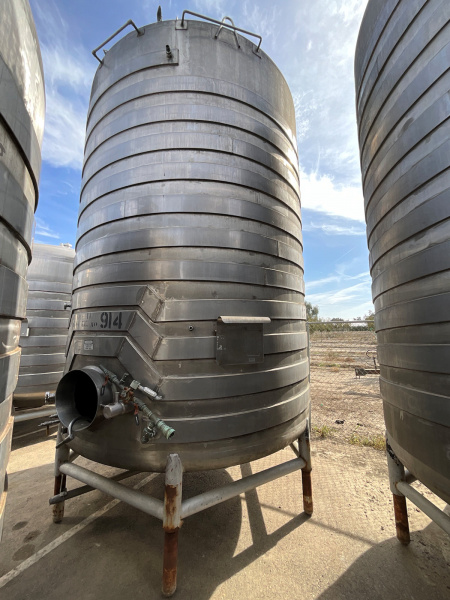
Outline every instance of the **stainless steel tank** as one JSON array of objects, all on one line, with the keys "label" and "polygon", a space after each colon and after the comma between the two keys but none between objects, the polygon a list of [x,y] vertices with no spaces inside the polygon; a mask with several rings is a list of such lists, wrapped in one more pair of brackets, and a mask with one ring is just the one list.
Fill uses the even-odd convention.
[{"label": "stainless steel tank", "polygon": [[32,14],[27,0],[3,0],[1,6],[0,29],[0,534],[6,495],[6,468],[9,455],[13,421],[11,416],[12,396],[17,380],[20,356],[19,341],[21,321],[25,316],[27,293],[26,272],[31,256],[31,239],[38,194],[38,184],[41,162],[41,153],[45,108],[45,100],[42,62]]},{"label": "stainless steel tank", "polygon": [[54,393],[64,370],[65,362],[65,354],[69,323],[70,310],[66,310],[71,300],[74,250],[70,245],[64,244],[57,246],[45,244],[33,244],[33,257],[27,273],[27,282],[29,288],[26,315],[26,319],[22,326],[22,334],[20,338],[21,354],[18,383],[14,393],[13,403],[16,408],[32,408],[42,406],[45,402],[46,392]]},{"label": "stainless steel tank", "polygon": [[371,0],[364,16],[357,44],[355,65],[356,97],[363,186],[374,305],[385,419],[390,443],[396,455],[415,476],[442,498],[450,502],[450,171],[450,2],[435,0],[405,0],[398,2]]},{"label": "stainless steel tank", "polygon": [[[275,64],[251,41],[215,26],[201,21],[169,21],[152,24],[119,40],[106,54],[94,80],[89,108],[74,273],[72,314],[66,374],[55,395],[59,415],[67,427],[75,417],[73,449],[90,459],[111,465],[157,471],[164,470],[168,452],[178,452],[186,470],[211,469],[249,461],[283,448],[304,431],[309,413],[309,396],[298,169],[294,106],[288,86]],[[132,413],[111,418],[114,408],[102,409],[114,396],[101,365],[120,377],[124,374],[157,392],[161,399],[148,398],[137,389],[135,393],[176,433],[169,441],[160,433],[150,440],[143,429],[149,424],[141,416],[138,426]]]}]

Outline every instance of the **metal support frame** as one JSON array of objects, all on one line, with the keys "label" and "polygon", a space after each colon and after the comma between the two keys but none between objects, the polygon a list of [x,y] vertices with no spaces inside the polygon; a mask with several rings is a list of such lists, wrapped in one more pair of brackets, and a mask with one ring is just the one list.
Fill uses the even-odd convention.
[{"label": "metal support frame", "polygon": [[304,433],[299,440],[299,456],[304,458],[305,462],[305,465],[302,469],[302,480],[303,498],[304,512],[310,515],[314,514],[313,513],[312,485],[311,476],[312,466],[311,462],[310,439],[310,434],[309,421]]},{"label": "metal support frame", "polygon": [[[66,500],[83,495],[97,488],[89,485],[85,485],[69,491],[65,490],[58,494],[52,497],[49,501],[50,505],[58,504]],[[111,481],[120,481],[138,474],[140,473],[136,471],[127,471],[118,474],[110,478]]]},{"label": "metal support frame", "polygon": [[164,514],[163,518],[164,540],[163,565],[162,592],[164,596],[169,597],[173,595],[176,589],[177,581],[178,541],[178,533],[182,523],[181,517],[182,507],[182,485],[183,469],[181,461],[177,454],[170,454],[167,460],[165,482]]},{"label": "metal support frame", "polygon": [[[67,463],[69,465],[70,455],[70,448],[66,445],[59,445],[63,438],[63,426],[59,424],[56,443],[57,447],[55,453],[54,478],[54,497],[66,491],[66,475],[61,472],[61,467]],[[62,521],[64,514],[64,501],[53,504],[52,509],[53,519],[54,523],[59,523]]]},{"label": "metal support frame", "polygon": [[14,423],[18,423],[27,421],[56,415],[56,409],[54,404],[49,406],[45,406],[41,408],[18,411],[14,411]]},{"label": "metal support frame", "polygon": [[[183,501],[182,492],[183,464],[178,454],[168,455],[165,473],[165,496],[163,501],[154,498],[140,491],[128,488],[117,482],[137,473],[129,471],[120,473],[110,479],[71,462],[79,455],[70,451],[67,445],[57,447],[55,457],[55,475],[54,496],[49,500],[53,513],[53,519],[55,523],[61,522],[64,514],[64,504],[66,500],[97,489],[142,511],[161,520],[164,532],[162,594],[167,597],[174,595],[177,585],[178,537],[179,530],[185,518],[296,471],[302,469],[303,497],[304,512],[310,516],[313,511],[311,484],[311,461],[309,427],[309,421],[298,441],[298,445],[291,444],[296,458],[235,481],[222,487],[208,491]],[[71,491],[66,491],[66,475],[86,484]],[[62,425],[58,429],[57,446],[62,439]]]},{"label": "metal support frame", "polygon": [[416,479],[414,475],[408,472],[395,454],[389,443],[388,434],[386,431],[386,451],[390,486],[393,498],[397,537],[400,542],[405,545],[410,544],[410,537],[409,524],[406,500],[407,498],[448,534],[450,535],[450,517],[437,507],[414,488],[411,485]]}]

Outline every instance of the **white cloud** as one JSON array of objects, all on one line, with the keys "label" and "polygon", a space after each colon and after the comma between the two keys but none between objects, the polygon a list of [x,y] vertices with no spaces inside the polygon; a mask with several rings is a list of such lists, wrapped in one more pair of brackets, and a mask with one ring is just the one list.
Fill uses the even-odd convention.
[{"label": "white cloud", "polygon": [[46,84],[52,86],[66,85],[70,87],[73,92],[84,93],[89,90],[92,82],[92,73],[97,65],[92,62],[90,54],[84,49],[80,47],[74,48],[68,46],[65,41],[65,37],[55,38],[51,42],[43,44],[41,49],[45,68],[45,76]]},{"label": "white cloud", "polygon": [[370,281],[363,281],[356,284],[336,290],[310,294],[307,295],[307,300],[315,305],[318,304],[321,309],[331,306],[339,306],[347,304],[351,301],[352,303],[356,300],[366,299],[368,294],[368,290],[370,290]]},{"label": "white cloud", "polygon": [[274,60],[280,64],[293,93],[296,111],[300,162],[303,171],[307,173],[317,172],[317,177],[328,176],[336,185],[355,186],[359,185],[360,176],[359,153],[357,140],[353,67],[356,40],[360,21],[368,0],[316,0],[310,3],[297,3],[293,18],[290,12],[291,23],[284,21],[286,34],[282,42],[284,53],[290,59],[282,63],[274,56]]},{"label": "white cloud", "polygon": [[370,312],[374,312],[374,306],[372,300],[368,300],[360,304],[354,305],[350,307],[343,310],[343,318],[351,319],[360,316],[362,317]]},{"label": "white cloud", "polygon": [[[221,20],[222,16],[228,15],[229,8],[229,2],[226,0],[194,0],[193,5],[194,9],[193,12],[199,12],[207,16]],[[234,17],[230,15],[229,16]]]},{"label": "white cloud", "polygon": [[[244,0],[242,3],[242,12],[243,18],[246,23],[244,29],[248,29],[253,32],[259,34],[263,39],[262,45],[263,44],[278,38],[277,31],[278,29],[280,10],[276,3],[269,8],[262,10],[261,6],[253,0]],[[234,23],[238,26],[240,24]]]},{"label": "white cloud", "polygon": [[63,166],[81,169],[83,157],[86,118],[90,88],[96,66],[88,50],[75,42],[69,34],[69,27],[60,14],[57,4],[52,3],[51,11],[47,5],[46,11],[38,5],[36,9],[37,17],[42,24],[45,35],[41,37],[40,45],[43,61],[46,86],[46,117],[43,147],[43,160],[57,167]]},{"label": "white cloud", "polygon": [[[271,43],[278,38],[278,28],[280,11],[276,5],[266,6],[262,6],[252,0],[240,0],[238,3],[233,0],[193,0],[193,10],[202,14],[220,20],[226,15],[232,18],[235,26],[255,33],[259,35],[263,38],[263,49],[270,54],[272,49]],[[258,44],[258,40],[245,34],[239,34],[249,38],[253,42]]]},{"label": "white cloud", "polygon": [[47,95],[47,111],[43,149],[43,159],[56,167],[66,166],[81,170],[83,159],[86,115],[87,108],[76,101],[72,101],[56,89],[52,89]]},{"label": "white cloud", "polygon": [[49,227],[45,221],[38,217],[36,217],[36,221],[35,236],[39,236],[47,238],[60,239],[60,235],[55,232]]},{"label": "white cloud", "polygon": [[[321,287],[328,284],[340,282],[339,281],[341,278],[337,275],[333,275],[326,277],[316,280],[308,282],[305,282],[305,287],[306,285],[308,291],[312,288],[317,287]],[[308,300],[310,296],[308,294]]]},{"label": "white cloud", "polygon": [[356,236],[365,235],[365,229],[360,227],[346,226],[342,226],[335,224],[331,223],[327,223],[317,224],[311,221],[303,225],[303,231],[321,231],[328,235],[337,235]]},{"label": "white cloud", "polygon": [[[373,310],[373,305],[371,299],[371,280],[369,272],[366,272],[351,276],[340,273],[336,273],[326,277],[310,282],[306,282],[306,290],[307,294],[306,299],[314,305],[318,305],[320,310],[319,314],[321,318],[325,319],[335,317],[350,319],[367,314],[369,310]],[[313,293],[308,292],[312,289]]]},{"label": "white cloud", "polygon": [[[133,7],[133,11],[139,10],[142,16],[141,24],[150,23],[156,21],[157,8],[161,5],[162,12],[162,16],[163,20],[170,18],[168,15],[172,8],[172,0],[139,0],[138,5]],[[139,19],[134,12],[133,20],[137,23]],[[181,14],[178,14],[179,18],[181,18]]]},{"label": "white cloud", "polygon": [[301,91],[293,93],[293,98],[295,113],[297,133],[297,141],[299,142],[304,138],[305,138],[310,129],[311,120],[313,119],[318,107],[317,103],[313,96],[312,90],[306,91],[308,92]]},{"label": "white cloud", "polygon": [[359,186],[342,184],[335,184],[332,178],[327,175],[318,176],[315,172],[307,174],[302,172],[300,177],[301,189],[302,207],[306,209],[316,210],[331,216],[338,216],[357,221],[365,222],[364,213],[364,202],[361,188]]},{"label": "white cloud", "polygon": [[365,286],[370,280],[370,275],[369,271],[354,275],[346,275],[338,269],[338,273],[320,279],[306,282],[305,286],[306,285],[308,290],[315,287],[321,287],[326,284],[337,283],[342,283],[343,279],[348,281],[362,279]]},{"label": "white cloud", "polygon": [[367,4],[368,0],[341,0],[338,7],[337,13],[342,16],[345,23],[352,23],[355,19],[359,20],[361,19]]}]

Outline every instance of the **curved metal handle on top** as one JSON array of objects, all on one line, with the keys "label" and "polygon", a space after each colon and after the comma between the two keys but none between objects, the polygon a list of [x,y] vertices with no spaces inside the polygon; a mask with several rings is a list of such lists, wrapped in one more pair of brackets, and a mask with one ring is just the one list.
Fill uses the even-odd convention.
[{"label": "curved metal handle on top", "polygon": [[[222,19],[222,23],[217,31],[215,35],[215,39],[217,39],[220,33],[223,28],[225,20],[229,20],[231,22],[233,29],[235,26],[233,20],[228,16],[224,16]],[[238,47],[240,50],[240,46],[235,28],[233,32],[235,37],[235,39]]]},{"label": "curved metal handle on top", "polygon": [[[255,52],[258,53],[262,42],[262,37],[258,34],[236,27],[230,17],[223,17],[222,21],[219,21],[210,17],[197,13],[188,10],[184,10],[182,14],[181,25],[184,28],[184,20],[186,13],[214,23],[220,26],[218,31],[214,37],[217,38],[222,28],[225,27],[235,32],[235,36],[237,31],[257,38],[260,40]],[[234,24],[230,25],[224,22],[227,18],[229,20]]]},{"label": "curved metal handle on top", "polygon": [[125,24],[116,31],[96,48],[92,52],[93,56],[99,61],[102,66],[104,62],[96,55],[97,51],[101,49],[105,45],[109,42],[129,25],[132,25],[136,31],[138,36],[143,35],[144,30],[139,30],[131,18]]}]

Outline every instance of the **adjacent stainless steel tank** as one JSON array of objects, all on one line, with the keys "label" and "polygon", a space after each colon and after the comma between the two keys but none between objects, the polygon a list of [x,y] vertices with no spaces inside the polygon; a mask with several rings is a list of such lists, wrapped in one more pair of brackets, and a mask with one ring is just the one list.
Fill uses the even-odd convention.
[{"label": "adjacent stainless steel tank", "polygon": [[357,109],[362,173],[374,304],[385,420],[391,446],[398,457],[415,476],[446,501],[450,502],[450,190],[450,2],[437,0],[405,0],[398,2],[370,0],[362,23],[357,45],[355,67]]},{"label": "adjacent stainless steel tank", "polygon": [[[271,453],[287,445],[304,431],[309,413],[308,357],[305,318],[300,203],[294,105],[287,84],[275,64],[249,40],[224,30],[216,37],[218,26],[198,21],[167,21],[146,26],[138,36],[134,31],[115,44],[106,54],[94,80],[89,108],[74,275],[73,306],[67,368],[73,370],[61,381],[57,394],[57,409],[66,427],[75,416],[84,417],[72,426],[77,435],[70,446],[84,456],[103,463],[146,470],[164,470],[168,452],[179,452],[186,470],[211,469],[245,462]],[[106,420],[98,412],[110,393],[98,365],[104,365],[120,377],[124,372],[162,395],[162,400],[145,401],[176,433],[167,441],[161,434],[144,445],[141,441],[145,420],[137,425],[132,413]]]},{"label": "adjacent stainless steel tank", "polygon": [[15,389],[13,403],[18,408],[30,408],[42,406],[45,402],[46,392],[54,393],[65,368],[65,354],[68,332],[70,312],[67,308],[71,301],[74,250],[70,245],[62,244],[58,246],[43,244],[33,244],[33,257],[27,273],[28,295],[26,319],[22,326],[22,333],[19,343],[22,349],[20,363],[18,383]]},{"label": "adjacent stainless steel tank", "polygon": [[31,239],[38,194],[38,184],[41,162],[41,147],[44,123],[45,103],[42,61],[32,14],[27,0],[3,0],[1,4],[0,27],[0,535],[6,497],[6,468],[9,455],[13,421],[11,416],[12,396],[17,380],[20,356],[19,341],[21,321],[25,316],[27,295],[26,272],[31,256]]}]

